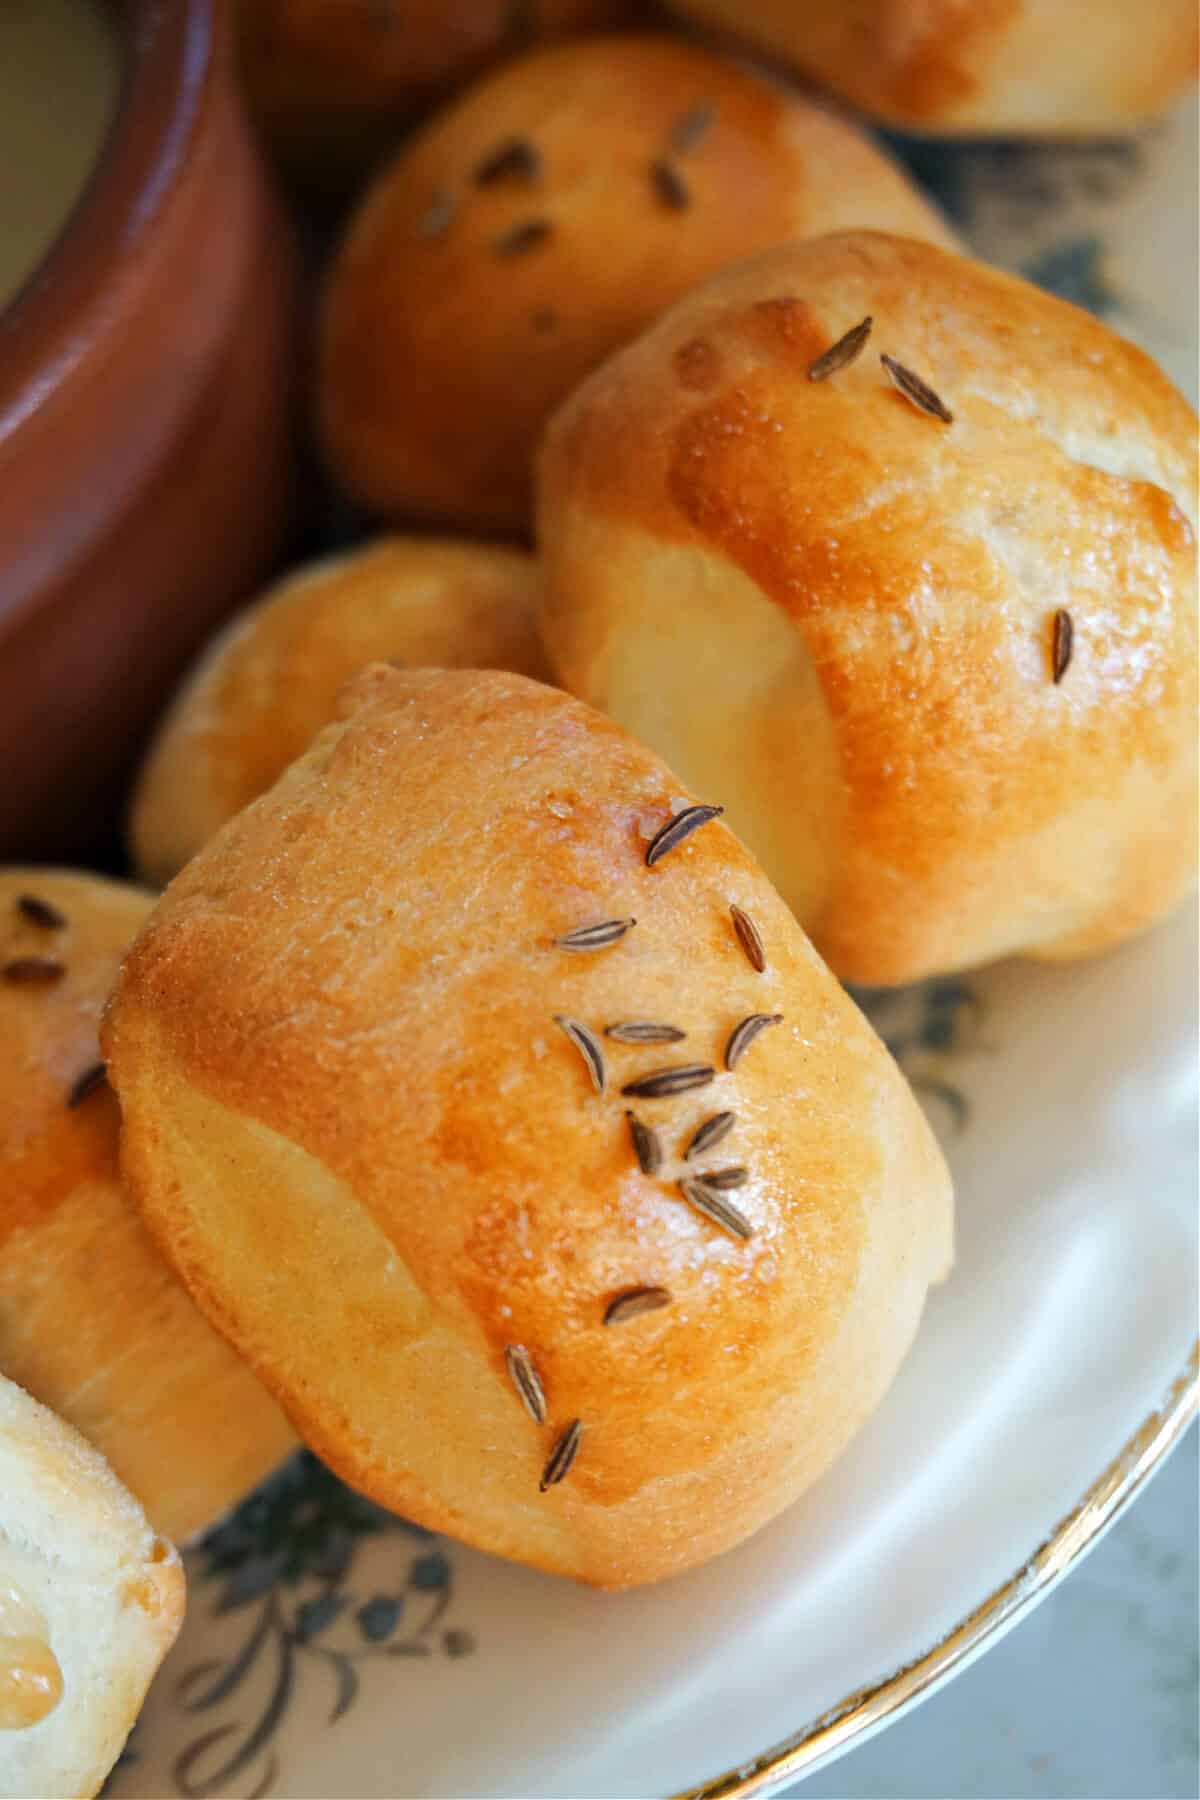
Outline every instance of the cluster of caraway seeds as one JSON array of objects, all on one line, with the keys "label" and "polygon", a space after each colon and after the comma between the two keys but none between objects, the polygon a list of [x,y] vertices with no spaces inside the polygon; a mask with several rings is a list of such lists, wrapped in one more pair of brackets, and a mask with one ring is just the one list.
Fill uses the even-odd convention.
[{"label": "cluster of caraway seeds", "polygon": [[[749,1180],[744,1165],[708,1166],[704,1159],[733,1131],[737,1116],[731,1109],[712,1113],[693,1132],[682,1154],[690,1171],[678,1180],[678,1191],[685,1204],[732,1237],[744,1241],[753,1235],[752,1225],[731,1196]],[[717,1077],[717,1069],[709,1063],[681,1062],[658,1066],[624,1083],[620,1094],[631,1101],[668,1098],[705,1087]],[[645,853],[645,866],[652,868],[724,809],[709,805],[692,805],[675,814],[654,836]],[[533,1420],[541,1426],[547,1419],[546,1393],[529,1350],[521,1344],[508,1344],[504,1355],[511,1382]],[[556,948],[574,954],[595,953],[622,941],[637,923],[627,916],[585,924],[553,940]],[[556,1014],[555,1022],[580,1056],[596,1093],[606,1092],[608,1073],[601,1037],[577,1019]],[[602,1317],[605,1327],[617,1326],[672,1304],[666,1288],[643,1286],[624,1290],[609,1302]],[[601,1036],[618,1043],[649,1046],[680,1042],[687,1034],[675,1025],[648,1020],[625,1020],[606,1026]],[[660,1133],[631,1108],[626,1111],[632,1153],[643,1175],[657,1176],[665,1160]],[[584,1427],[577,1417],[556,1437],[539,1483],[542,1492],[562,1481],[576,1460]],[[740,1020],[729,1035],[723,1053],[724,1069],[732,1072],[761,1033],[782,1021],[780,1013],[751,1013]],[[752,969],[764,973],[768,964],[760,932],[751,917],[736,905],[729,906],[734,936]]]}]

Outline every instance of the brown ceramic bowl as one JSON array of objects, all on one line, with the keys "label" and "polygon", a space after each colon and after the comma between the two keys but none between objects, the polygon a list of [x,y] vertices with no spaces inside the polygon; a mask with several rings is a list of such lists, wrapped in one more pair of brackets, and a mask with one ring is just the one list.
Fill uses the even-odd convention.
[{"label": "brown ceramic bowl", "polygon": [[235,78],[230,0],[110,0],[124,54],[120,103],[88,187],[47,259],[0,317],[0,857],[82,854],[116,815],[120,790],[148,724],[201,643],[262,574],[281,540],[289,480],[296,271],[292,244],[243,119]]}]

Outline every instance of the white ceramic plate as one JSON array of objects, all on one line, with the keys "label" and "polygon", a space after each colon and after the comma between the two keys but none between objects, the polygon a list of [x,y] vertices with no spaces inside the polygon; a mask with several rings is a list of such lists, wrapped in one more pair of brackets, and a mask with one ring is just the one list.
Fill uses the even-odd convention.
[{"label": "white ceramic plate", "polygon": [[[1187,1367],[1197,1316],[1195,933],[1190,913],[1106,959],[1071,967],[1012,964],[869,1004],[925,1098],[951,1154],[960,1201],[959,1262],[951,1283],[934,1297],[916,1348],[881,1412],[818,1489],[753,1541],[713,1565],[658,1588],[615,1597],[590,1593],[427,1536],[360,1501],[303,1458],[192,1555],[190,1617],[112,1785],[115,1796],[601,1796],[749,1794],[795,1776],[881,1725],[996,1639],[1090,1544],[1180,1433],[1196,1401]],[[1196,114],[1193,106],[1135,147],[1044,150],[975,146],[914,153],[922,170],[954,202],[978,249],[1106,308],[1194,387]]]}]

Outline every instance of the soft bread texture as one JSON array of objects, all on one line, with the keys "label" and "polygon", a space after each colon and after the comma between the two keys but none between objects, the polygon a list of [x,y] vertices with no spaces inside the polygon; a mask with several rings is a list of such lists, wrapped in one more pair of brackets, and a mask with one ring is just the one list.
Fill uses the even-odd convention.
[{"label": "soft bread texture", "polygon": [[780,58],[879,119],[907,129],[938,134],[1004,133],[1070,136],[1124,132],[1157,116],[1196,79],[1200,34],[1195,0],[1017,0],[670,0],[680,15],[721,29]]},{"label": "soft bread texture", "polygon": [[531,42],[634,23],[641,8],[639,0],[460,0],[240,0],[239,15],[243,76],[253,111],[270,145],[310,186],[339,188],[385,150],[429,106],[492,63],[522,51]]},{"label": "soft bread texture", "polygon": [[[1151,360],[1090,317],[1018,280],[927,245],[864,232],[832,236],[754,258],[702,287],[574,394],[548,432],[540,469],[545,640],[563,684],[637,733],[696,786],[718,787],[731,819],[836,972],[852,982],[890,985],[1020,952],[1069,957],[1099,951],[1152,923],[1189,891],[1196,869],[1196,419]],[[930,384],[954,414],[950,425],[916,408],[888,380],[879,356],[887,352]],[[875,326],[859,359],[821,382],[807,379],[812,360],[869,314]],[[1054,681],[1055,613],[1067,610],[1074,630],[1070,666]]]},{"label": "soft bread texture", "polygon": [[130,824],[134,856],[143,876],[158,886],[166,882],[228,817],[266,790],[336,712],[336,696],[343,682],[372,660],[415,666],[500,668],[549,679],[536,625],[536,565],[532,556],[515,550],[446,540],[388,537],[293,572],[273,587],[213,642],[167,714],[138,783]]},{"label": "soft bread texture", "polygon": [[[822,107],[694,46],[668,39],[619,37],[530,54],[478,84],[408,144],[368,195],[332,268],[325,300],[319,374],[319,422],[332,469],[362,502],[386,516],[435,518],[477,528],[524,531],[529,525],[532,455],[543,424],[578,381],[702,279],[736,257],[785,239],[857,225],[875,225],[950,244],[955,240],[934,209],[871,141]],[[516,141],[533,157],[487,180],[488,159]],[[523,228],[546,232],[522,247]]]},{"label": "soft bread texture", "polygon": [[[610,1587],[649,1581],[696,1564],[746,1537],[814,1481],[878,1404],[914,1334],[927,1288],[951,1262],[951,1190],[941,1155],[899,1072],[731,831],[715,820],[649,870],[646,844],[689,797],[669,769],[607,720],[558,692],[510,674],[377,670],[358,678],[348,722],[330,727],[269,793],[225,826],[170,887],[134,945],[106,1021],[105,1045],[125,1116],[124,1172],[148,1225],[201,1305],[272,1387],[312,1446],[350,1483],[409,1517],[515,1559]],[[750,1177],[734,1196],[756,1233],[738,1242],[689,1209],[676,1188],[683,1142],[703,1118],[733,1107],[736,1129],[701,1166],[744,1164]],[[707,1087],[670,1099],[622,1099],[621,1085],[663,1063],[714,1061],[740,1018],[777,1010],[785,1017]],[[505,1372],[508,1345],[526,1348],[545,1386],[547,1421],[533,1422]],[[572,928],[631,914],[638,922],[618,944],[588,955],[555,945]],[[556,1014],[585,1021],[603,1044],[609,1085],[598,1094]],[[612,1298],[640,1285],[667,1287],[673,1304],[617,1326],[602,1323]],[[624,1045],[600,1034],[629,1018],[672,1021],[688,1034],[680,1044]],[[638,1171],[626,1107],[660,1130],[667,1159],[658,1178]],[[572,1419],[584,1430],[570,1475],[542,1494],[538,1479]],[[766,945],[767,972],[752,969],[732,932],[731,902],[754,917]]]},{"label": "soft bread texture", "polygon": [[[295,1442],[274,1402],[190,1302],[125,1202],[118,1175],[118,1110],[113,1094],[101,1085],[73,1108],[66,1104],[73,1085],[98,1060],[97,1022],[126,948],[149,912],[153,897],[123,884],[61,870],[10,868],[0,871],[0,1034],[5,1066],[0,1092],[0,1369],[66,1418],[101,1449],[162,1532],[181,1542],[222,1514],[286,1455]],[[33,958],[62,963],[61,977],[46,983],[12,978],[13,966]],[[35,923],[19,908],[22,895],[53,906],[65,922],[59,929]]]},{"label": "soft bread texture", "polygon": [[[43,1717],[23,1727],[0,1725],[0,1795],[9,1800],[59,1800],[96,1794],[121,1751],[152,1678],[179,1631],[185,1604],[184,1574],[177,1552],[152,1530],[140,1508],[97,1451],[63,1421],[13,1383],[0,1376],[0,1688],[12,1667],[29,1667],[31,1646],[41,1648],[40,1666],[56,1670],[62,1695]],[[20,1629],[19,1638],[5,1630],[6,1624]]]}]

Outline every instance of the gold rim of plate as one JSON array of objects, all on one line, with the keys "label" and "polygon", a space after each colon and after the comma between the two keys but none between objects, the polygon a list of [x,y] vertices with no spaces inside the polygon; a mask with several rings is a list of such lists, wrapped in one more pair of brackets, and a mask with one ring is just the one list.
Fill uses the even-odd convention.
[{"label": "gold rim of plate", "polygon": [[976,1657],[989,1641],[1017,1623],[1077,1562],[1125,1508],[1181,1438],[1200,1407],[1200,1339],[1158,1409],[1151,1413],[1077,1504],[1054,1529],[1027,1563],[996,1589],[934,1645],[888,1677],[848,1695],[781,1743],[714,1779],[673,1796],[671,1800],[735,1800],[763,1794],[805,1774],[849,1748],[854,1741],[895,1720]]}]

